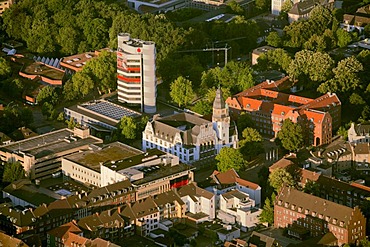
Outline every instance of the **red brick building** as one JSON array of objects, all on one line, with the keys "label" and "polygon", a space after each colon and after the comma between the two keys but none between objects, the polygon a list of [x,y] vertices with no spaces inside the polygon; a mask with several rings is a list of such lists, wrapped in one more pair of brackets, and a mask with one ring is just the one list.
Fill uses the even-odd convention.
[{"label": "red brick building", "polygon": [[243,112],[248,112],[256,123],[256,127],[261,133],[272,137],[276,137],[281,128],[283,121],[289,118],[292,122],[301,124],[304,128],[309,130],[307,143],[316,146],[326,144],[331,142],[332,135],[332,131],[339,128],[341,119],[340,110],[341,112],[341,103],[336,94],[328,93],[316,99],[312,99],[285,93],[280,91],[289,89],[292,85],[287,76],[279,81],[266,81],[231,97],[226,100],[231,112],[237,115]]},{"label": "red brick building", "polygon": [[335,203],[306,193],[297,190],[292,188],[284,187],[276,197],[274,211],[274,227],[288,228],[288,235],[300,238],[303,238],[303,235],[309,235],[315,237],[330,232],[338,239],[338,245],[340,246],[346,243],[353,243],[366,237],[366,219],[358,207],[352,208]]}]

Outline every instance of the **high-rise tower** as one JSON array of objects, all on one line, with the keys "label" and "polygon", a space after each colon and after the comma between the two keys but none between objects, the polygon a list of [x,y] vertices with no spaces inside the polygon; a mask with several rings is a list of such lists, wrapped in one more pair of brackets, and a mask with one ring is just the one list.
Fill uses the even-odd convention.
[{"label": "high-rise tower", "polygon": [[226,144],[229,144],[230,140],[229,139],[230,119],[229,112],[228,108],[222,96],[222,92],[220,88],[218,88],[216,92],[216,96],[214,101],[213,104],[213,110],[212,121],[217,134],[217,136],[221,143],[221,147],[222,146]]},{"label": "high-rise tower", "polygon": [[156,55],[155,43],[150,41],[144,41],[137,39],[131,39],[129,34],[125,33],[120,33],[118,37],[117,64],[118,82],[117,81],[118,91],[118,101],[133,104],[139,104],[141,107],[141,111],[148,113],[156,113],[156,77],[155,73],[156,67],[155,65]]}]

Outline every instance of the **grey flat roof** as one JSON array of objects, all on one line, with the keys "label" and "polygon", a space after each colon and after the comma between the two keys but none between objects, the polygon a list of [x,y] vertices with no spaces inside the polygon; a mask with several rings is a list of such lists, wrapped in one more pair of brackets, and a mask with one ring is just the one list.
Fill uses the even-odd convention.
[{"label": "grey flat roof", "polygon": [[134,148],[122,143],[118,142],[114,142],[109,144],[105,146],[100,150],[88,150],[83,152],[70,155],[64,158],[71,161],[99,172],[100,172],[100,163],[107,163],[111,164],[111,161],[115,161],[124,159],[138,155],[143,153],[142,151]]},{"label": "grey flat roof", "polygon": [[8,145],[3,146],[2,148],[7,150],[8,151],[17,151],[19,150],[24,151],[28,150],[33,149],[38,146],[43,145],[46,143],[53,143],[63,139],[67,137],[73,136],[73,131],[70,130],[65,128],[60,130],[55,131],[41,135],[27,139],[12,143]]},{"label": "grey flat roof", "polygon": [[172,166],[170,164],[168,165],[159,164],[159,169],[152,172],[146,173],[144,174],[144,178],[137,180],[132,182],[132,184],[137,185],[145,184],[146,183],[162,178],[181,172],[189,170],[193,170],[196,168],[189,165],[180,163],[180,164]]}]

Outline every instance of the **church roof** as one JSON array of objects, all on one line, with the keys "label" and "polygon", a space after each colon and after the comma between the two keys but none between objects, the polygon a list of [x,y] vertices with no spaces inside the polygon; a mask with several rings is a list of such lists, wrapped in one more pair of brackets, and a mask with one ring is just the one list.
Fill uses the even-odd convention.
[{"label": "church roof", "polygon": [[222,96],[222,92],[220,88],[218,88],[216,92],[216,96],[214,101],[213,104],[213,108],[216,109],[224,109],[225,107],[225,102]]}]

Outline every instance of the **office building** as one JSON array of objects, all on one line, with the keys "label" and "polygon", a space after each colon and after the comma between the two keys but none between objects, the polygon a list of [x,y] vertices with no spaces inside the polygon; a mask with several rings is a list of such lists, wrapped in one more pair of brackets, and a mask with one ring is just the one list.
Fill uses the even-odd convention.
[{"label": "office building", "polygon": [[117,54],[118,100],[122,102],[141,106],[141,110],[147,113],[156,113],[156,54],[155,43],[150,41],[145,41],[137,39],[132,39],[128,33],[120,33],[118,36],[118,47]]}]

